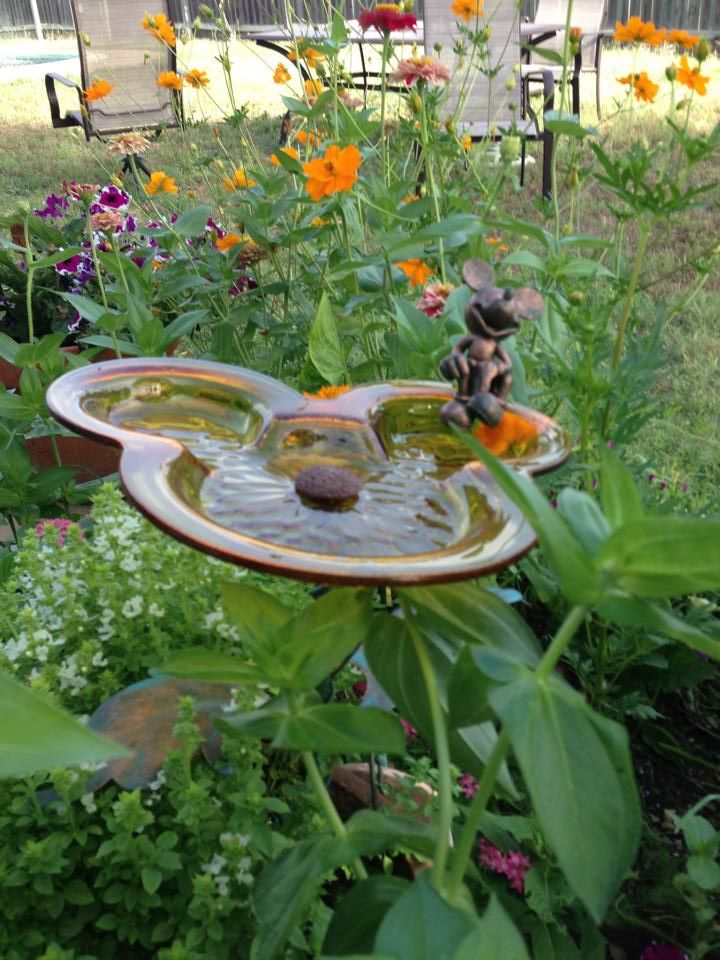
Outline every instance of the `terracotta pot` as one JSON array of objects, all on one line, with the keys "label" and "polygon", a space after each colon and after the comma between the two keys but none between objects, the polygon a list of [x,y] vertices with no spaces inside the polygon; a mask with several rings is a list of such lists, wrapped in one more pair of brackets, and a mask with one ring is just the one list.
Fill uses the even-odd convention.
[{"label": "terracotta pot", "polygon": [[[81,483],[110,475],[118,471],[121,452],[118,448],[83,437],[55,436],[63,467],[73,467],[76,471],[76,482]],[[45,469],[57,466],[50,437],[26,438],[26,445],[32,464],[39,469]]]}]

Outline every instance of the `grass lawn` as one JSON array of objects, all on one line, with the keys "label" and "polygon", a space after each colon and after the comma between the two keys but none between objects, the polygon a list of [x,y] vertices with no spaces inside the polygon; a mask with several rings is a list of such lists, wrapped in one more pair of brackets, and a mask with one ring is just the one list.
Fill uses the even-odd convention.
[{"label": "grass lawn", "polygon": [[[720,374],[720,279],[716,270],[685,312],[665,333],[663,349],[667,360],[659,388],[665,415],[647,428],[634,453],[661,479],[688,483],[689,502],[696,507],[714,498],[720,485]],[[166,131],[153,145],[146,159],[153,168],[167,171],[189,195],[188,205],[202,199],[221,205],[220,177],[211,159],[224,153],[226,166],[244,161],[248,153],[266,157],[276,145],[283,108],[280,88],[271,81],[279,56],[241,41],[232,45],[235,102],[247,111],[247,122],[238,128],[219,123],[230,102],[211,41],[196,41],[179,49],[185,64],[209,71],[211,97],[188,90],[185,104],[192,122],[185,131]],[[100,181],[117,172],[102,142],[86,143],[80,131],[52,130],[40,67],[35,77],[6,82],[7,70],[0,72],[0,135],[4,147],[0,151],[0,213],[10,213],[22,200],[37,205],[47,193],[57,190],[63,180]],[[595,126],[606,147],[621,152],[631,136],[643,135],[651,142],[664,136],[665,106],[658,103],[618,115],[613,101],[625,91],[616,78],[642,68],[659,83],[674,54],[668,49],[644,52],[642,62],[635,63],[629,50],[609,47],[604,54],[602,75],[605,116],[600,123],[595,116],[594,77],[583,78],[583,122]],[[687,285],[684,265],[693,253],[718,241],[718,209],[716,193],[713,204],[676,219],[671,230],[655,238],[637,313],[649,324],[663,300]],[[720,120],[720,59],[712,56],[702,67],[710,77],[708,94],[694,106],[693,123],[707,132]],[[539,203],[539,164],[529,168],[525,190],[501,198],[504,208],[543,221],[544,214]],[[588,190],[579,212],[580,226],[586,233],[601,233],[610,226],[611,216]],[[37,53],[37,43],[16,40],[0,42],[0,57],[30,50]],[[73,39],[48,40],[43,48],[58,54],[74,52]],[[61,104],[73,107],[73,90],[60,89]],[[717,171],[709,166],[699,174],[708,182],[716,179]],[[633,246],[633,223],[626,230],[628,250]]]}]

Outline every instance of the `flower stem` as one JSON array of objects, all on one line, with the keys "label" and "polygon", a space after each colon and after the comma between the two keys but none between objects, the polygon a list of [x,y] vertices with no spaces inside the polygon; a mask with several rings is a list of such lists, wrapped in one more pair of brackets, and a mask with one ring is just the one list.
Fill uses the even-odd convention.
[{"label": "flower stem", "polygon": [[452,784],[449,749],[446,724],[440,699],[437,682],[424,640],[417,626],[412,612],[401,598],[401,604],[406,624],[416,652],[425,684],[432,718],[433,734],[439,779],[438,791],[440,804],[438,823],[438,834],[433,859],[432,877],[435,888],[442,891],[444,884],[452,824]]},{"label": "flower stem", "polygon": [[381,152],[383,180],[387,186],[387,142],[385,130],[386,96],[387,66],[391,49],[390,33],[387,31],[383,31],[383,40],[381,70],[381,89],[380,122]]},{"label": "flower stem", "polygon": [[34,273],[32,249],[30,245],[29,228],[27,218],[24,222],[25,255],[27,272],[26,295],[26,307],[28,334],[28,342],[33,344],[34,338],[34,326],[32,302],[32,294]]},{"label": "flower stem", "polygon": [[588,608],[583,605],[576,605],[570,609],[554,637],[550,645],[545,652],[535,672],[536,677],[541,680],[547,679],[553,670],[569,642],[585,618]]}]

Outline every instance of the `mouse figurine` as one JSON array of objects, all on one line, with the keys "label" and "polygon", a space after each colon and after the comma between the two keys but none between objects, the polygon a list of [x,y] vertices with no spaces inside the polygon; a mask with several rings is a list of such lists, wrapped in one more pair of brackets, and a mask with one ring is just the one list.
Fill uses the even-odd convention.
[{"label": "mouse figurine", "polygon": [[491,427],[497,426],[502,418],[506,401],[512,385],[512,363],[509,355],[500,342],[518,331],[521,319],[535,319],[543,313],[544,303],[541,295],[532,288],[498,288],[493,285],[493,271],[489,264],[479,259],[472,259],[465,262],[462,273],[464,282],[473,292],[465,312],[465,320],[468,333],[454,346],[450,355],[441,361],[440,370],[446,380],[457,380],[457,389],[454,399],[445,404],[440,413],[442,421],[468,428],[476,418]]}]

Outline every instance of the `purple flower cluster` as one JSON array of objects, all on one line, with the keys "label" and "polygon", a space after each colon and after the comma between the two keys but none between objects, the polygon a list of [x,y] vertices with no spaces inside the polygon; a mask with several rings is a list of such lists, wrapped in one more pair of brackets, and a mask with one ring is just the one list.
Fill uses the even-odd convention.
[{"label": "purple flower cluster", "polygon": [[481,864],[497,874],[505,876],[508,880],[512,889],[520,893],[524,893],[525,876],[532,866],[530,858],[518,851],[511,851],[506,854],[487,840],[481,838],[479,846],[480,853],[479,858]]},{"label": "purple flower cluster", "polygon": [[644,950],[641,956],[641,960],[689,960],[688,956],[683,951],[676,947],[665,944],[659,944],[654,942]]},{"label": "purple flower cluster", "polygon": [[45,529],[48,525],[53,527],[59,531],[58,544],[62,546],[65,541],[65,535],[70,527],[76,526],[75,522],[68,519],[62,518],[56,518],[52,519],[44,519],[39,521],[35,528],[36,537],[43,537],[45,534]]},{"label": "purple flower cluster", "polygon": [[43,208],[34,210],[35,215],[43,219],[63,217],[70,206],[68,198],[61,195],[51,194],[45,199],[45,204]]},{"label": "purple flower cluster", "polygon": [[464,796],[468,799],[473,799],[479,788],[479,783],[475,777],[468,773],[463,773],[458,780],[458,785]]}]

